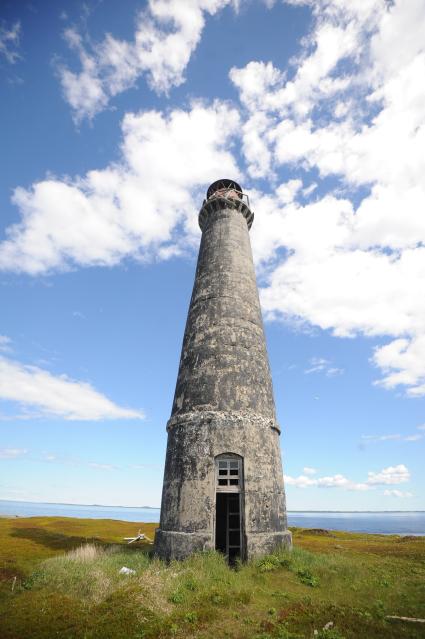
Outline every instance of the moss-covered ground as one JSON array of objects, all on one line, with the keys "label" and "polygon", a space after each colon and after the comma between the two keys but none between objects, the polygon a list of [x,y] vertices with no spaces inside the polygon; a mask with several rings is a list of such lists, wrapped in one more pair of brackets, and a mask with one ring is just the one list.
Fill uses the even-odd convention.
[{"label": "moss-covered ground", "polygon": [[[155,524],[137,524],[120,521],[46,518],[0,518],[0,639],[36,639],[58,637],[65,639],[150,639],[154,638],[245,639],[342,639],[361,638],[410,639],[425,637],[425,624],[387,619],[388,614],[425,619],[425,538],[371,535],[293,528],[294,548],[292,552],[281,550],[272,555],[230,569],[216,552],[196,555],[185,561],[166,564],[150,557],[151,544],[126,545],[122,540],[140,530],[153,539]],[[122,565],[134,570],[134,575],[120,575]]]}]

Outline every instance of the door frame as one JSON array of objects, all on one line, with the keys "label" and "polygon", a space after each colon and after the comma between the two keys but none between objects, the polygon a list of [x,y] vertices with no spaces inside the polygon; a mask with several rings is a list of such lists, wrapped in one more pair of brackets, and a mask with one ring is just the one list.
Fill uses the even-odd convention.
[{"label": "door frame", "polygon": [[[217,454],[214,459],[214,488],[213,531],[213,547],[216,548],[216,530],[217,498],[217,494],[220,493],[239,495],[240,529],[240,559],[244,560],[246,556],[245,514],[244,472],[244,461],[243,457],[235,453],[228,453]],[[238,473],[237,477],[239,481],[237,486],[230,485],[230,480],[234,475],[226,475],[226,478],[229,480],[225,486],[219,485],[219,462],[238,462]],[[226,508],[226,549],[228,552],[228,519],[229,515],[228,510],[228,502]]]}]

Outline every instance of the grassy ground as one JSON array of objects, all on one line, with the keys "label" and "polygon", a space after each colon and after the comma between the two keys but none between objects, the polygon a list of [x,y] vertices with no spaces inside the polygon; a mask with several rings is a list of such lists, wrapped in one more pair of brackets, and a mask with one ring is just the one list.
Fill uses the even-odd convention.
[{"label": "grassy ground", "polygon": [[[294,529],[294,551],[283,551],[230,570],[220,555],[207,553],[167,565],[149,556],[150,545],[122,545],[122,537],[134,535],[139,528],[153,539],[155,524],[136,524],[111,520],[87,520],[64,518],[2,519],[0,523],[0,638],[5,639],[36,639],[58,637],[65,639],[148,639],[159,638],[236,639],[339,639],[363,638],[410,639],[425,637],[425,624],[385,620],[386,614],[425,618],[425,538],[406,538]],[[134,569],[135,575],[119,575],[122,565]]]}]

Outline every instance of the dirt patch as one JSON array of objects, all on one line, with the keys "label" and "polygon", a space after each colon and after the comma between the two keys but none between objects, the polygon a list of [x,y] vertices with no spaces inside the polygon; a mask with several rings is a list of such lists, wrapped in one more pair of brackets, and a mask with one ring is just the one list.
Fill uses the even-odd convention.
[{"label": "dirt patch", "polygon": [[5,582],[12,581],[14,577],[21,579],[24,577],[24,573],[15,567],[0,566],[0,582]]},{"label": "dirt patch", "polygon": [[326,529],[320,528],[311,528],[309,529],[304,529],[302,530],[302,534],[306,534],[320,536],[335,537],[335,535],[330,531]]},{"label": "dirt patch", "polygon": [[397,541],[400,543],[404,542],[417,541],[423,541],[424,539],[424,537],[422,536],[407,535],[400,537]]}]

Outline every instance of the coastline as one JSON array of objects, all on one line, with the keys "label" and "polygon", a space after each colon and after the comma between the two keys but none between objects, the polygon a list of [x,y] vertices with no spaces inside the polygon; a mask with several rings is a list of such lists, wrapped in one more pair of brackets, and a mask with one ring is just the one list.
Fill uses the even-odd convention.
[{"label": "coastline", "polygon": [[[425,511],[312,511],[288,510],[288,526],[294,529],[312,529],[350,532],[354,533],[406,537],[420,537],[425,536]],[[124,522],[129,525],[136,525],[142,522],[157,526],[160,518],[160,510],[152,507],[137,507],[109,506],[82,504],[70,504],[46,502],[28,502],[8,500],[0,500],[0,519],[21,520],[25,518],[31,518],[89,520],[106,520],[118,522]]]},{"label": "coastline", "polygon": [[[105,504],[98,504],[92,503],[88,504],[65,502],[47,502],[20,500],[0,499],[0,504],[4,503],[42,505],[91,508],[123,509],[130,510],[136,509],[139,510],[160,510],[160,506],[140,506]],[[425,510],[366,510],[313,510],[305,509],[301,510],[295,509],[286,510],[288,514],[299,514],[303,513],[310,514],[363,514],[408,513],[425,513]]]}]

